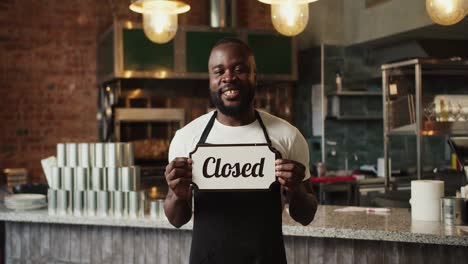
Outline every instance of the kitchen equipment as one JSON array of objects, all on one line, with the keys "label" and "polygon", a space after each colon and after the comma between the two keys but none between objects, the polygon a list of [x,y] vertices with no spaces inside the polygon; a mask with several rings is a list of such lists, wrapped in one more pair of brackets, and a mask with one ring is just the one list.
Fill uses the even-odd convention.
[{"label": "kitchen equipment", "polygon": [[95,150],[94,161],[94,167],[101,168],[103,168],[105,165],[105,143],[95,143],[94,146]]},{"label": "kitchen equipment", "polygon": [[96,215],[97,207],[97,192],[92,190],[88,190],[87,192],[86,190],[86,208],[87,212],[86,212],[88,216],[94,216]]},{"label": "kitchen equipment", "polygon": [[66,166],[66,148],[64,143],[59,143],[56,148],[57,154],[57,164],[59,167],[63,167]]},{"label": "kitchen equipment", "polygon": [[79,217],[84,215],[85,201],[85,191],[74,190],[74,194],[73,213],[74,216],[78,216]]},{"label": "kitchen equipment", "polygon": [[48,189],[48,196],[47,194],[48,202],[48,214],[51,215],[55,215],[57,212],[57,190],[53,189]]},{"label": "kitchen equipment", "polygon": [[89,147],[93,144],[85,143],[79,143],[78,146],[78,154],[79,158],[78,160],[78,164],[80,167],[89,168],[92,166],[92,162],[91,147]]},{"label": "kitchen equipment", "polygon": [[92,177],[91,183],[92,185],[92,190],[97,191],[104,190],[104,188],[105,188],[103,184],[104,180],[104,168],[94,167],[91,169]]},{"label": "kitchen equipment", "polygon": [[70,205],[69,194],[70,192],[66,190],[57,190],[57,214],[60,215],[67,215],[68,211],[69,203]]},{"label": "kitchen equipment", "polygon": [[78,153],[77,144],[75,143],[66,143],[66,165],[70,167],[74,167],[78,166]]},{"label": "kitchen equipment", "polygon": [[62,169],[62,177],[63,189],[70,191],[72,191],[74,188],[74,168],[70,167],[65,167],[63,168]]},{"label": "kitchen equipment", "polygon": [[52,179],[50,185],[51,188],[54,189],[60,189],[62,185],[61,184],[61,168],[57,167],[52,167]]},{"label": "kitchen equipment", "polygon": [[412,180],[411,183],[411,197],[410,201],[411,207],[411,214],[412,220],[433,221],[440,221],[440,198],[444,196],[444,181],[424,180]]},{"label": "kitchen equipment", "polygon": [[75,170],[75,182],[74,184],[75,190],[83,191],[87,190],[88,176],[88,169],[83,167],[76,167]]},{"label": "kitchen equipment", "polygon": [[120,191],[114,191],[113,193],[113,197],[114,201],[113,204],[114,204],[113,208],[114,216],[118,218],[126,215],[125,211],[124,210],[124,201],[125,193]]},{"label": "kitchen equipment", "polygon": [[97,212],[97,216],[101,217],[105,217],[109,215],[109,193],[106,191],[97,191],[98,195]]},{"label": "kitchen equipment", "polygon": [[162,218],[164,215],[165,217],[164,208],[164,199],[158,199],[156,200],[150,201],[150,218],[155,219]]},{"label": "kitchen equipment", "polygon": [[107,174],[106,172],[107,180],[107,190],[110,191],[115,191],[119,190],[119,169],[115,167],[108,167],[107,169],[106,167]]},{"label": "kitchen equipment", "polygon": [[137,217],[139,213],[140,203],[140,192],[130,191],[129,194],[129,201],[128,214],[131,218],[135,218]]},{"label": "kitchen equipment", "polygon": [[466,220],[467,210],[466,206],[467,204],[464,198],[452,197],[444,197],[440,199],[441,207],[441,221],[447,225],[462,225],[467,223]]}]

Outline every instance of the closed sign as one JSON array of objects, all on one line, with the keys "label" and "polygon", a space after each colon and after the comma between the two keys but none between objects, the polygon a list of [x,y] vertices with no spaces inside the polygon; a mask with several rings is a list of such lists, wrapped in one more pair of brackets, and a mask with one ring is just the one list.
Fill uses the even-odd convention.
[{"label": "closed sign", "polygon": [[267,144],[249,144],[229,145],[200,145],[189,155],[193,161],[192,167],[193,181],[201,190],[239,190],[268,189],[272,183],[276,181],[275,172],[275,153],[271,150]]}]

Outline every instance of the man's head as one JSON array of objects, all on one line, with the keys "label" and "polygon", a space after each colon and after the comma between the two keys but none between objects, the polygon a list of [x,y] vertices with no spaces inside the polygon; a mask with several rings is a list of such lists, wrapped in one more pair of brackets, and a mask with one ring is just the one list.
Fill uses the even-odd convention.
[{"label": "man's head", "polygon": [[240,40],[233,38],[225,38],[215,44],[211,51],[208,64],[209,69],[210,87],[210,95],[213,102],[217,109],[224,115],[234,117],[239,117],[243,114],[253,109],[253,101],[255,93],[256,79],[256,67],[253,53],[249,46]]}]

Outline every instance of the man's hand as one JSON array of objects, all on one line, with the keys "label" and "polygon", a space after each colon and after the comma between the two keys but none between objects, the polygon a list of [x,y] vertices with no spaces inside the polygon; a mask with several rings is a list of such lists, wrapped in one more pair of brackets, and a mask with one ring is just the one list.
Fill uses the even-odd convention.
[{"label": "man's hand", "polygon": [[289,204],[289,212],[291,217],[296,221],[304,225],[309,224],[314,218],[318,203],[312,188],[310,181],[303,181],[306,174],[305,166],[298,162],[292,160],[282,159],[277,159],[275,162],[275,173],[280,183],[286,191]]},{"label": "man's hand", "polygon": [[180,227],[189,221],[192,214],[191,205],[192,191],[191,193],[192,173],[192,160],[188,158],[176,158],[166,166],[165,177],[169,187],[169,191],[166,197],[164,207],[167,218],[175,227]]},{"label": "man's hand", "polygon": [[305,166],[298,162],[292,160],[284,159],[275,159],[275,174],[278,178],[279,183],[284,187],[287,192],[295,192],[298,188],[305,176]]},{"label": "man's hand", "polygon": [[191,196],[191,192],[190,185],[192,182],[192,160],[188,158],[176,158],[166,166],[165,175],[166,180],[169,187],[175,196],[179,199],[189,199]]}]

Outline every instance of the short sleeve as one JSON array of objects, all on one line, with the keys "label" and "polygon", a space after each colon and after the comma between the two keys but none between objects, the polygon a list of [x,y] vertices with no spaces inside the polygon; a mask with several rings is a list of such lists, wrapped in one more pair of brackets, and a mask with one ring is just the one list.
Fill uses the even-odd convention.
[{"label": "short sleeve", "polygon": [[289,153],[289,159],[292,160],[299,162],[305,166],[305,176],[303,180],[304,181],[309,179],[310,178],[309,157],[310,153],[309,152],[309,148],[307,142],[301,133],[296,129],[296,134],[291,145],[291,147]]},{"label": "short sleeve", "polygon": [[186,144],[182,137],[180,132],[178,131],[177,131],[174,136],[170,144],[168,156],[168,162],[171,162],[174,158],[179,157],[188,157],[188,154],[186,150]]}]

